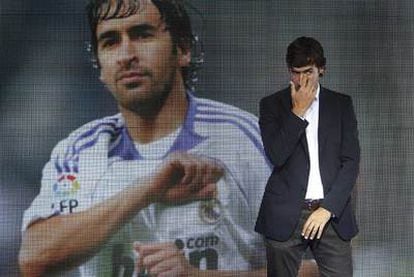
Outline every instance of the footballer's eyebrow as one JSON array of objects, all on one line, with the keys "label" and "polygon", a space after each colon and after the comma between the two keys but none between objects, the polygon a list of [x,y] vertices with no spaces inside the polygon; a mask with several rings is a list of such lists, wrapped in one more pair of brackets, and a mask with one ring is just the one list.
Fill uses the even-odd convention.
[{"label": "footballer's eyebrow", "polygon": [[158,28],[158,27],[147,23],[143,23],[143,24],[136,25],[131,27],[128,29],[128,33],[137,34],[142,34],[150,32],[155,32]]},{"label": "footballer's eyebrow", "polygon": [[100,34],[99,35],[97,39],[98,43],[108,38],[116,37],[118,35],[117,31],[110,30],[105,32],[104,32]]},{"label": "footballer's eyebrow", "polygon": [[293,68],[291,68],[291,72],[294,73],[300,74],[301,73],[309,73],[313,71],[313,70],[312,66],[311,68],[309,68],[305,70],[302,71],[296,70]]},{"label": "footballer's eyebrow", "polygon": [[[135,25],[131,27],[127,30],[130,35],[131,33],[136,35],[145,34],[149,32],[154,32],[160,27],[146,23],[142,23],[144,24]],[[98,36],[97,41],[99,42],[108,38],[116,37],[118,35],[118,31],[113,30],[110,30],[103,32]]]}]

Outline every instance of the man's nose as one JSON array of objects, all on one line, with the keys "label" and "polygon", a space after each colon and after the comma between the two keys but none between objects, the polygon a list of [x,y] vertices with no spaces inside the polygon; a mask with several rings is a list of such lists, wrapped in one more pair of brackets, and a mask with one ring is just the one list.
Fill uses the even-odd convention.
[{"label": "man's nose", "polygon": [[298,83],[300,82],[301,74],[302,73],[293,73],[291,79],[293,82]]},{"label": "man's nose", "polygon": [[136,46],[133,41],[127,38],[123,39],[120,46],[118,55],[118,59],[117,61],[119,65],[123,66],[128,65],[133,61],[138,61],[137,51],[136,50]]}]

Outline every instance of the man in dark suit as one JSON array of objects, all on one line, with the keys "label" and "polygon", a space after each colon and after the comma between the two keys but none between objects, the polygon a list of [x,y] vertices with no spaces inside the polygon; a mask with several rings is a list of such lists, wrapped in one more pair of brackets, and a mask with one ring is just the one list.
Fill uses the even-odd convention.
[{"label": "man in dark suit", "polygon": [[260,103],[260,117],[259,122],[265,151],[274,168],[266,187],[255,229],[265,237],[268,265],[268,276],[296,276],[304,252],[309,246],[315,258],[322,276],[352,276],[352,260],[350,239],[357,234],[358,230],[351,204],[351,192],[356,181],[359,168],[360,152],[358,139],[357,122],[350,97],[327,89],[320,86],[319,79],[325,72],[326,61],[321,44],[312,37],[299,37],[288,46],[286,60],[291,76],[290,87],[262,99]]}]

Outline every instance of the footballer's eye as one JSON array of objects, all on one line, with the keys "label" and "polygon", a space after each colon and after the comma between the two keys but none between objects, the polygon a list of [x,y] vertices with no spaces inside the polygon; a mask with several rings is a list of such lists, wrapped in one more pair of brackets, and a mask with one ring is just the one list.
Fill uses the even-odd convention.
[{"label": "footballer's eye", "polygon": [[101,44],[100,43],[101,47],[102,48],[107,48],[112,46],[116,44],[117,42],[117,40],[113,38],[110,38],[103,40]]},{"label": "footballer's eye", "polygon": [[113,46],[119,43],[121,37],[114,32],[107,32],[102,34],[101,34],[98,39],[98,47],[102,49],[108,48]]}]

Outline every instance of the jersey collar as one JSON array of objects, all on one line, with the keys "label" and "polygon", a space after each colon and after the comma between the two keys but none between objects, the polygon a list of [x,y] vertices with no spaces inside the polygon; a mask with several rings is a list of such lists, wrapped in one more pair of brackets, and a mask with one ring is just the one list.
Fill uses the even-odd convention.
[{"label": "jersey collar", "polygon": [[[197,110],[197,99],[193,96],[191,92],[187,92],[187,98],[189,105],[187,113],[180,132],[169,150],[165,153],[164,158],[169,154],[173,152],[180,151],[184,152],[193,148],[207,138],[200,135],[195,132],[194,121]],[[142,160],[144,159],[135,146],[129,134],[123,118],[122,119],[122,127],[118,137],[114,138],[107,157],[112,158],[117,156],[124,160]]]}]

